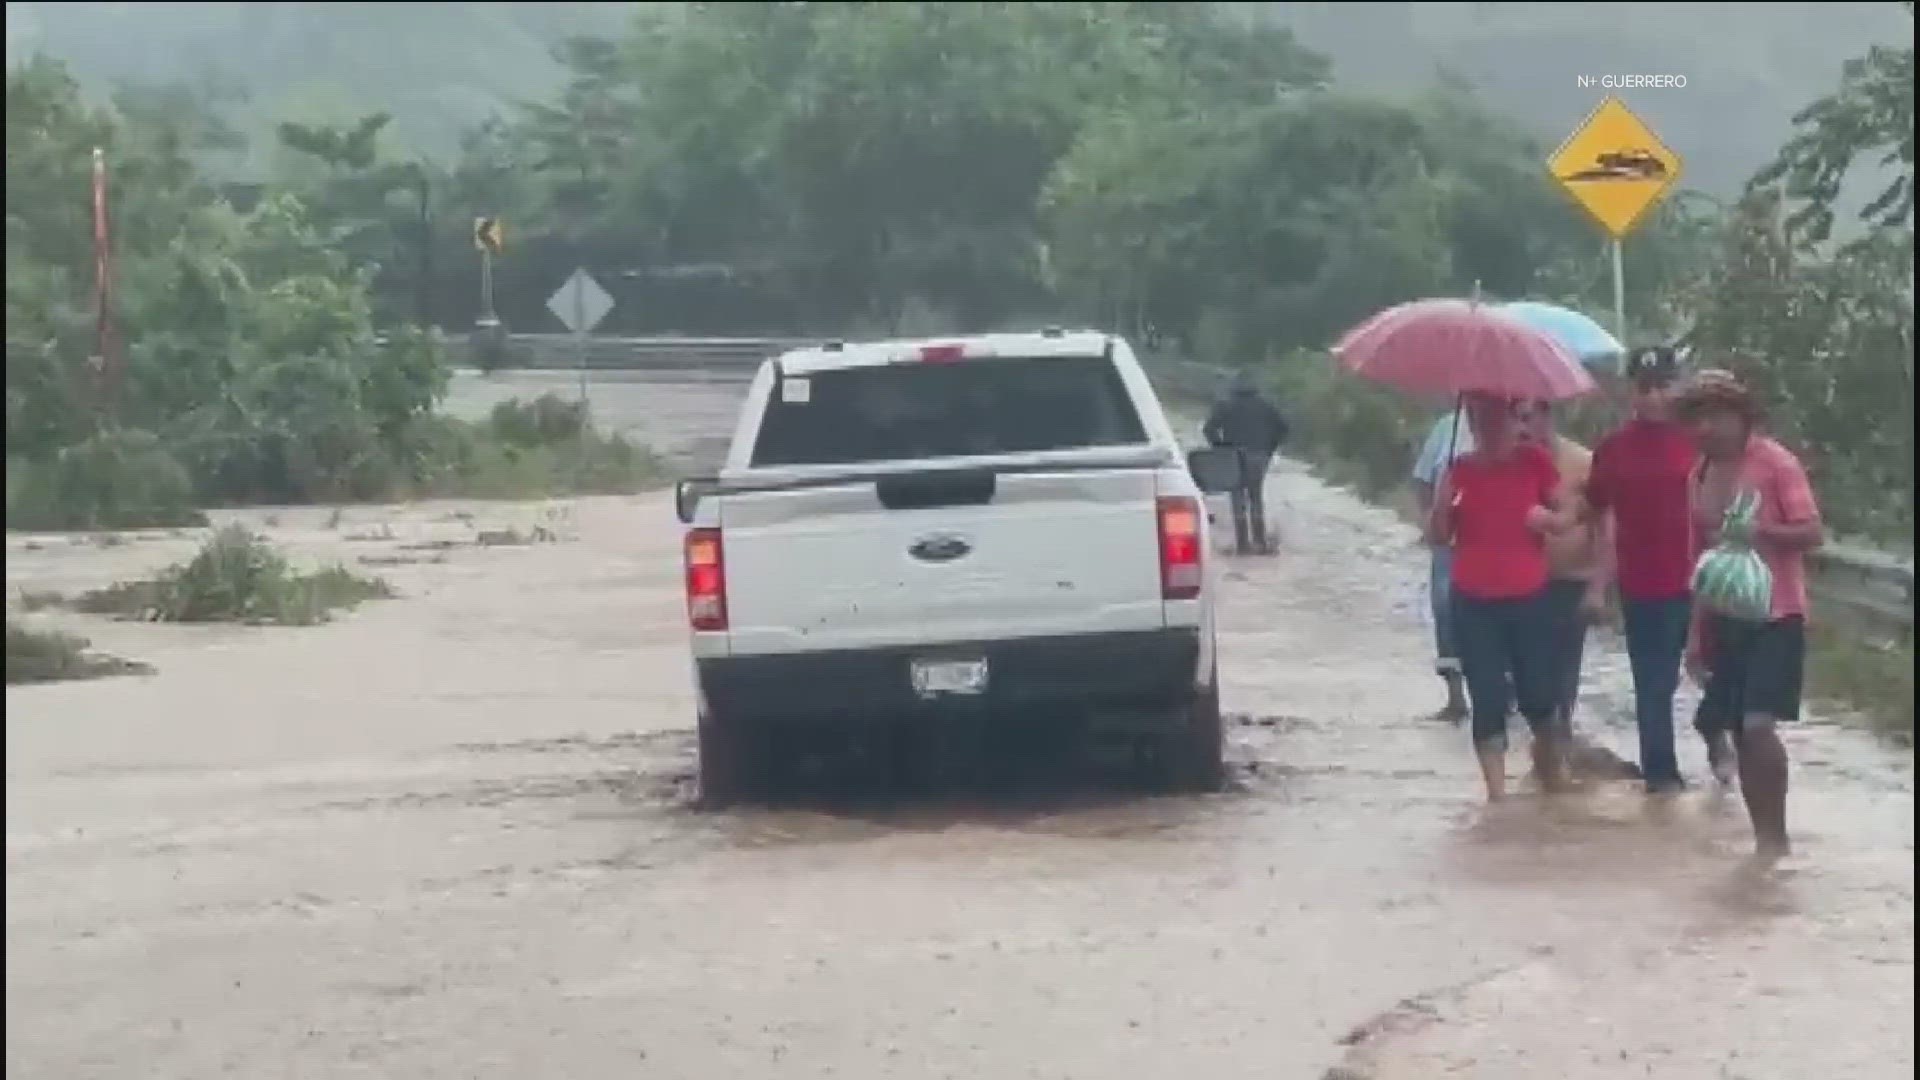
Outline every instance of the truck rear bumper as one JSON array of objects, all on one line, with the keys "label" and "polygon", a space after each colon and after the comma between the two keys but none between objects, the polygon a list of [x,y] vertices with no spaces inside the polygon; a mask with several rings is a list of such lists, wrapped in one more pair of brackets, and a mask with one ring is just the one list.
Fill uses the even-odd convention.
[{"label": "truck rear bumper", "polygon": [[[1176,718],[1195,690],[1200,652],[1199,631],[1191,627],[1160,630],[896,647],[838,652],[709,658],[697,661],[698,678],[708,710],[728,721],[769,721],[842,724],[885,720],[921,712],[1038,712],[1096,717],[1103,715]],[[927,698],[916,692],[912,672],[916,660],[983,660],[988,664],[984,691]]]}]

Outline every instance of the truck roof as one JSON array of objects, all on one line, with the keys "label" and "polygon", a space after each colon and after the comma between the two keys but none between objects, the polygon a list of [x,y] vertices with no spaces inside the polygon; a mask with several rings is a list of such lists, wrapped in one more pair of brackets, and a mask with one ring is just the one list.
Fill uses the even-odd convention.
[{"label": "truck roof", "polygon": [[785,375],[801,375],[859,367],[919,362],[927,350],[958,353],[945,359],[962,360],[1013,357],[1027,358],[1100,356],[1107,348],[1112,335],[1092,330],[1004,333],[893,340],[859,343],[835,343],[792,350],[774,360]]}]

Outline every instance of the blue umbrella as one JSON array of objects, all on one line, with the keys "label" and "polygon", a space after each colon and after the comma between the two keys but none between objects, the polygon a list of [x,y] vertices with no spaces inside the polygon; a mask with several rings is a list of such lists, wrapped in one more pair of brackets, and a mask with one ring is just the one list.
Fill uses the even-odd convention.
[{"label": "blue umbrella", "polygon": [[1501,305],[1499,310],[1558,341],[1589,367],[1598,367],[1617,361],[1624,352],[1622,344],[1595,320],[1579,312],[1553,304],[1533,301],[1517,301]]}]

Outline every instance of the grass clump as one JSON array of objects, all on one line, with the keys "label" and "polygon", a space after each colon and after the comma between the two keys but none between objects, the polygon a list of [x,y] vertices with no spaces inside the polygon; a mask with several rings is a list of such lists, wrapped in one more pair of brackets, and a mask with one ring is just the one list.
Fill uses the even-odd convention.
[{"label": "grass clump", "polygon": [[1858,712],[1879,733],[1895,741],[1911,746],[1914,728],[1914,687],[1915,673],[1911,630],[1892,639],[1872,637],[1847,626],[1835,626],[1823,621],[1809,626],[1807,677],[1814,696],[1833,700]]},{"label": "grass clump", "polygon": [[6,628],[6,684],[11,685],[87,679],[127,674],[149,674],[153,670],[148,665],[92,652],[87,639],[54,631],[34,630],[10,619]]},{"label": "grass clump", "polygon": [[204,507],[401,501],[423,498],[524,499],[583,494],[632,494],[655,484],[666,474],[660,460],[646,448],[592,426],[586,405],[548,394],[530,401],[506,400],[478,423],[432,413],[413,416],[384,430],[348,420],[298,437],[271,429],[199,431],[185,426],[164,435],[137,429],[107,429],[67,448],[7,456],[7,528],[34,531],[85,531],[205,525]]},{"label": "grass clump", "polygon": [[522,499],[562,495],[631,494],[646,489],[666,475],[662,462],[647,448],[593,427],[586,405],[547,393],[530,401],[515,399],[499,403],[484,422],[473,424],[442,418],[425,436],[432,444],[418,456],[424,464],[413,493],[415,497]]},{"label": "grass clump", "polygon": [[39,531],[89,531],[147,527],[178,527],[204,525],[206,518],[197,508],[194,482],[185,464],[157,437],[148,432],[109,430],[40,458],[9,455],[7,465],[6,526]]},{"label": "grass clump", "polygon": [[311,625],[327,621],[334,611],[394,594],[387,584],[335,565],[312,573],[298,573],[280,553],[243,526],[231,525],[218,531],[192,560],[172,567],[151,580],[121,583],[81,595],[76,607],[85,612],[154,621],[193,623],[218,622],[287,625]]},{"label": "grass clump", "polygon": [[21,612],[32,613],[68,606],[68,598],[58,591],[22,589],[16,593],[15,604]]}]

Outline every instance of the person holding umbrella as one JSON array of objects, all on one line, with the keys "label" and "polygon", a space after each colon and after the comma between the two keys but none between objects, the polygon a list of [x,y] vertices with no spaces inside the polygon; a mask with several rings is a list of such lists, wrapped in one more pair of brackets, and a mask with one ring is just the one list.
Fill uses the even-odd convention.
[{"label": "person holding umbrella", "polygon": [[1442,474],[1427,527],[1430,542],[1453,549],[1452,622],[1472,708],[1472,735],[1489,801],[1500,801],[1506,790],[1507,717],[1511,702],[1531,727],[1535,773],[1549,787],[1561,779],[1563,739],[1557,719],[1555,679],[1556,640],[1549,588],[1548,536],[1579,525],[1577,509],[1562,505],[1559,474],[1545,448],[1523,438],[1522,404],[1493,395],[1477,393],[1466,396],[1466,409],[1477,449],[1455,460]]},{"label": "person holding umbrella", "polygon": [[1475,300],[1427,300],[1404,304],[1376,315],[1345,335],[1333,350],[1344,367],[1358,375],[1413,394],[1453,398],[1464,404],[1476,447],[1442,472],[1426,528],[1430,543],[1452,547],[1453,628],[1471,704],[1473,740],[1489,800],[1498,801],[1506,794],[1505,756],[1508,703],[1514,698],[1535,733],[1535,765],[1544,783],[1555,784],[1563,772],[1545,642],[1550,638],[1545,605],[1548,566],[1545,536],[1575,526],[1578,510],[1560,505],[1558,473],[1544,450],[1522,443],[1513,413],[1517,401],[1560,401],[1592,391],[1596,385],[1571,351],[1547,334]]}]

